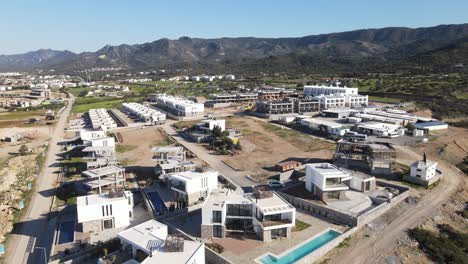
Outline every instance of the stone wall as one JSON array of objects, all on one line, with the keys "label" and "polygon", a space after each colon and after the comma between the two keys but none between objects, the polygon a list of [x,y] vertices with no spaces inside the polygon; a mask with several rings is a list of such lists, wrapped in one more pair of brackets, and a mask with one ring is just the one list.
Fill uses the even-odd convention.
[{"label": "stone wall", "polygon": [[285,193],[278,191],[277,193],[286,200],[292,205],[298,209],[308,212],[313,215],[320,217],[326,218],[331,222],[351,226],[356,226],[358,221],[357,217],[352,216],[340,211],[331,209],[324,206],[319,205]]},{"label": "stone wall", "polygon": [[211,225],[201,225],[201,238],[205,239],[209,239],[213,237],[213,226]]},{"label": "stone wall", "polygon": [[83,233],[91,233],[89,232],[95,233],[99,233],[101,230],[101,221],[99,220],[94,220],[96,221],[92,221],[84,222],[82,223],[82,227]]}]

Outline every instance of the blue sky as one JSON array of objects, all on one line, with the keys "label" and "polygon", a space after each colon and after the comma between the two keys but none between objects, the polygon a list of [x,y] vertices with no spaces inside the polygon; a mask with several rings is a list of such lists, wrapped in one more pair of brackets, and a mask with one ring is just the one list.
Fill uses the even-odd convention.
[{"label": "blue sky", "polygon": [[345,31],[366,28],[376,28],[392,26],[421,27],[448,24],[468,23],[468,0],[443,1],[427,0],[394,0],[390,1],[362,0],[289,0],[285,1],[269,0],[185,0],[160,1],[155,0],[5,0],[0,2],[0,31],[2,35],[0,42],[0,54],[15,54],[43,48],[49,48],[61,50],[67,49],[75,52],[94,51],[105,45],[131,44],[148,42],[163,38],[177,38],[184,36],[209,38],[249,36],[262,37],[291,37]]}]

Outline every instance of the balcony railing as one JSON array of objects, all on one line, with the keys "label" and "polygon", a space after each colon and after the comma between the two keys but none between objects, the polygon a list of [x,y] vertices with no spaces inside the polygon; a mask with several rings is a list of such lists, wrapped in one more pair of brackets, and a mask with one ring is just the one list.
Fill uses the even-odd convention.
[{"label": "balcony railing", "polygon": [[268,227],[287,224],[292,224],[292,220],[288,219],[282,219],[280,220],[265,220],[261,222],[263,226],[264,227]]}]

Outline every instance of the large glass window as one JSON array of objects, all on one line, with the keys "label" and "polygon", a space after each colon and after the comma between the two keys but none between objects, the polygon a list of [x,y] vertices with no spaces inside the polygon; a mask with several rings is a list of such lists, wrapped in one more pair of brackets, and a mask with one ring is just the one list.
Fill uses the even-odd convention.
[{"label": "large glass window", "polygon": [[227,209],[227,215],[232,216],[252,216],[252,205],[250,204],[228,204]]},{"label": "large glass window", "polygon": [[213,225],[213,237],[222,237],[222,226],[218,225]]},{"label": "large glass window", "polygon": [[213,211],[213,223],[221,223],[222,219],[221,218],[221,211]]},{"label": "large glass window", "polygon": [[111,219],[106,219],[108,220],[104,220],[103,223],[103,229],[109,229],[113,228],[113,220]]}]

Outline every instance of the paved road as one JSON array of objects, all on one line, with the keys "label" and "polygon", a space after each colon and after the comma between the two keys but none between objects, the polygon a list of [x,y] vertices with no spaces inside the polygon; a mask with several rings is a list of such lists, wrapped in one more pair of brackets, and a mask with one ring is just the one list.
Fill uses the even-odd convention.
[{"label": "paved road", "polygon": [[16,226],[9,238],[6,258],[6,262],[10,264],[25,263],[44,263],[44,252],[37,248],[33,254],[26,253],[34,242],[36,247],[45,247],[49,252],[52,242],[53,232],[48,231],[56,225],[52,221],[48,221],[47,216],[51,206],[53,194],[53,190],[55,186],[57,177],[56,171],[59,169],[55,166],[60,162],[57,154],[61,153],[61,148],[57,144],[64,137],[64,130],[74,99],[71,97],[70,102],[60,116],[49,141],[49,146],[43,171],[38,176],[36,180],[36,192],[32,197],[22,222]]},{"label": "paved road", "polygon": [[233,181],[237,185],[243,187],[250,187],[257,184],[245,177],[246,173],[241,171],[237,171],[232,168],[221,161],[220,156],[210,154],[205,147],[199,144],[191,142],[178,135],[174,128],[170,125],[174,122],[168,122],[162,126],[162,127],[165,132],[171,136],[180,144],[189,150],[193,153],[199,158],[209,164],[212,168],[216,170],[222,175],[228,178]]},{"label": "paved road", "polygon": [[[334,264],[363,263],[385,263],[384,258],[386,254],[391,255],[390,249],[394,247],[398,238],[403,236],[405,231],[409,229],[417,226],[433,215],[436,211],[435,209],[439,207],[449,199],[457,189],[457,188],[463,181],[464,175],[454,166],[443,161],[439,161],[439,169],[444,173],[444,177],[440,184],[424,196],[421,199],[415,206],[409,206],[395,219],[389,223],[385,227],[382,231],[372,234],[369,238],[363,239],[351,245],[350,247],[340,251],[339,256],[330,262]],[[394,146],[399,150],[404,152],[415,159],[420,159],[421,157],[408,148],[401,146]]]}]

